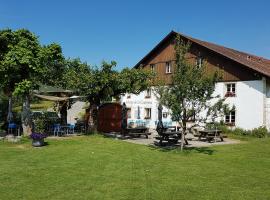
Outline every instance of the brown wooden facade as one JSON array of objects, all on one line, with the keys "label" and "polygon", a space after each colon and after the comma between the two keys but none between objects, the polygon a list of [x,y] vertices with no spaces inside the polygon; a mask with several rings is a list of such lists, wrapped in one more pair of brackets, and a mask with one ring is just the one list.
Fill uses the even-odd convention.
[{"label": "brown wooden facade", "polygon": [[[254,70],[249,68],[242,64],[231,59],[212,50],[193,42],[191,44],[190,50],[187,56],[188,60],[195,64],[198,57],[201,57],[206,65],[206,73],[212,73],[215,71],[221,72],[222,76],[222,81],[226,82],[235,81],[240,81],[257,80],[262,78],[261,74]],[[145,57],[134,67],[142,66],[145,69],[151,70],[151,66],[153,65],[158,79],[163,81],[167,84],[171,84],[171,79],[174,68],[173,64],[175,59],[175,55],[174,44],[175,37],[167,37],[160,43]],[[172,62],[172,73],[166,73],[166,62]]]}]

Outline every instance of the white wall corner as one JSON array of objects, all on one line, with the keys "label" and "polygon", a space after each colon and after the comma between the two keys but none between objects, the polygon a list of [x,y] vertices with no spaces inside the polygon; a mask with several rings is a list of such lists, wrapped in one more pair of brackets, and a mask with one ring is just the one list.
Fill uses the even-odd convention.
[{"label": "white wall corner", "polygon": [[266,121],[267,115],[266,111],[267,113],[267,98],[266,100],[267,94],[267,88],[266,77],[262,77],[263,89],[263,126],[266,126],[267,125]]}]

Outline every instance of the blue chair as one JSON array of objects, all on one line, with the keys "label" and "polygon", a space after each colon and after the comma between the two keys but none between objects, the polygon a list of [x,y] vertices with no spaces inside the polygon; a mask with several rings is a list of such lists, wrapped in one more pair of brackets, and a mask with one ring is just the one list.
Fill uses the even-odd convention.
[{"label": "blue chair", "polygon": [[54,136],[59,136],[59,133],[61,133],[61,125],[59,124],[54,124],[53,126],[53,130]]},{"label": "blue chair", "polygon": [[13,130],[15,130],[15,134],[16,132],[17,125],[14,123],[9,123],[8,126],[8,134],[13,134]]},{"label": "blue chair", "polygon": [[70,133],[74,134],[75,125],[73,124],[68,124],[69,127],[68,130],[69,128],[68,133],[72,132]]}]

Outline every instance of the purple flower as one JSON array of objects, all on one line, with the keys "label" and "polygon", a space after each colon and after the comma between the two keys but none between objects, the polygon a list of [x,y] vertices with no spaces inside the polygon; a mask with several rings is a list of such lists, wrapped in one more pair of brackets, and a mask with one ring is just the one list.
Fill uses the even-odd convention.
[{"label": "purple flower", "polygon": [[47,135],[42,133],[32,133],[30,136],[32,139],[37,140],[43,139],[47,137]]}]

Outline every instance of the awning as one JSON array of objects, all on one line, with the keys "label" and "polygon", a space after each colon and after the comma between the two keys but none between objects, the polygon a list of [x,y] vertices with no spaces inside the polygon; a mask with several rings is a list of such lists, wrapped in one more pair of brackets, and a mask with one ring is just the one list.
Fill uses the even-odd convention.
[{"label": "awning", "polygon": [[45,85],[40,85],[39,89],[38,90],[34,90],[35,93],[40,93],[38,94],[43,93],[73,93],[73,91],[72,90],[68,90],[56,87]]},{"label": "awning", "polygon": [[71,98],[69,97],[62,97],[50,96],[44,95],[34,94],[34,96],[44,99],[52,101],[65,101],[69,99]]}]

